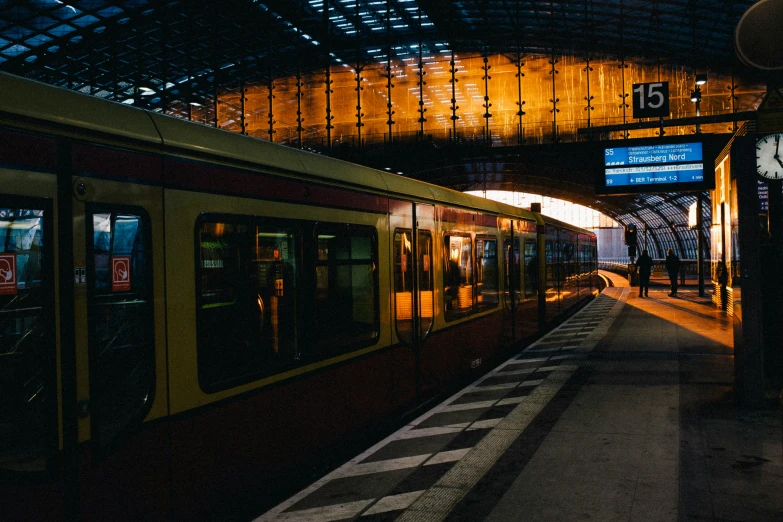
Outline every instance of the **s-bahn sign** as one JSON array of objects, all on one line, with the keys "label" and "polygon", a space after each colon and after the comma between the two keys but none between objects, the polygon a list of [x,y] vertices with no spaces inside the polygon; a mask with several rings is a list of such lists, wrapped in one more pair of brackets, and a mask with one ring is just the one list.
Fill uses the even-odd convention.
[{"label": "s-bahn sign", "polygon": [[670,115],[669,100],[669,82],[656,82],[654,83],[647,83],[633,84],[632,104],[633,108],[633,118],[667,117]]}]

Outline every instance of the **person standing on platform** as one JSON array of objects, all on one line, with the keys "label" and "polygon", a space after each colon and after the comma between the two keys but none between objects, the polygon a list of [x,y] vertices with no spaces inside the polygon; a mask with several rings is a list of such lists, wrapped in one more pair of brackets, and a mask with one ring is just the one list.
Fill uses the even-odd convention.
[{"label": "person standing on platform", "polygon": [[649,255],[647,249],[644,249],[636,264],[639,270],[639,297],[648,297],[649,283],[653,261]]},{"label": "person standing on platform", "polygon": [[666,265],[671,284],[671,292],[668,296],[677,297],[678,277],[680,261],[678,256],[674,252],[672,248],[669,248],[667,252]]}]

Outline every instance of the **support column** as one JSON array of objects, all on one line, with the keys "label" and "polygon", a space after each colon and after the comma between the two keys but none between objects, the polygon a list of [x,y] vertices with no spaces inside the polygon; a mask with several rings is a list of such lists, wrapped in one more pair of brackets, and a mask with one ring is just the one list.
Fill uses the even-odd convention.
[{"label": "support column", "polygon": [[459,120],[459,116],[457,116],[457,111],[459,108],[456,104],[456,83],[459,81],[456,77],[457,70],[453,49],[451,50],[450,71],[451,77],[449,81],[451,85],[451,92],[452,92],[450,109],[452,113],[450,118],[452,122],[452,134],[451,139],[453,143],[457,143],[457,121]]},{"label": "support column", "polygon": [[329,0],[323,0],[323,19],[324,33],[326,36],[325,48],[326,60],[326,69],[324,82],[326,87],[325,92],[326,97],[325,104],[325,117],[326,123],[325,127],[327,135],[327,149],[331,151],[331,133],[333,116],[331,116],[331,95],[333,92],[331,86],[333,82],[331,79],[331,57],[330,48],[329,17]]},{"label": "support column", "polygon": [[549,102],[552,103],[552,108],[549,112],[553,114],[552,130],[553,142],[559,142],[557,131],[556,114],[561,111],[557,108],[557,104],[560,100],[556,96],[556,85],[555,78],[559,71],[554,67],[559,60],[556,59],[554,49],[552,49],[552,55],[549,63],[551,66],[549,73],[552,77],[552,97]]},{"label": "support column", "polygon": [[269,128],[267,132],[269,136],[269,141],[272,142],[274,141],[274,136],[275,132],[274,125],[276,122],[273,117],[273,101],[275,97],[273,93],[274,89],[274,83],[270,77],[267,88],[268,88],[268,122]]},{"label": "support column", "polygon": [[418,64],[419,70],[418,74],[419,78],[417,83],[419,88],[419,107],[418,111],[420,115],[418,121],[420,125],[420,129],[419,134],[420,138],[424,138],[424,124],[427,120],[424,115],[427,110],[424,106],[423,93],[423,88],[426,83],[424,80],[426,73],[423,68],[423,44],[421,20],[422,16],[420,7],[418,10],[418,18],[419,24],[418,31],[419,35],[418,58]]},{"label": "support column", "polygon": [[240,103],[241,115],[240,120],[241,134],[245,135],[247,134],[246,113],[246,89],[244,81],[244,69],[241,65],[240,88]]},{"label": "support column", "polygon": [[[302,82],[300,53],[301,39],[301,31],[297,23],[296,36],[296,90],[297,107],[296,116],[297,128],[296,126],[298,144],[297,144],[300,149],[303,147],[302,140],[303,124],[301,101],[302,103]],[[301,10],[298,10],[299,16],[301,20]]]},{"label": "support column", "polygon": [[167,15],[167,10],[168,2],[160,1],[158,6],[157,6],[162,15],[160,22],[161,38],[161,82],[160,97],[161,113],[166,115],[168,102],[168,89],[167,85],[168,67],[168,55],[167,51],[169,39],[169,23]]},{"label": "support column", "polygon": [[491,137],[490,133],[489,120],[492,116],[490,112],[490,108],[492,105],[489,100],[490,100],[488,89],[488,83],[491,78],[488,71],[492,68],[488,63],[488,59],[486,51],[483,57],[483,64],[482,69],[484,73],[481,79],[484,81],[485,91],[483,107],[485,111],[483,115],[482,115],[485,120],[485,142],[487,146],[491,147]]},{"label": "support column", "polygon": [[526,102],[522,98],[522,84],[521,79],[525,76],[521,68],[526,64],[522,59],[521,53],[518,49],[517,53],[515,65],[517,69],[515,76],[517,79],[518,95],[518,99],[516,103],[518,110],[515,115],[518,117],[517,141],[520,146],[524,144],[525,140],[524,136],[523,117],[525,114],[523,107]]},{"label": "support column", "polygon": [[219,128],[219,116],[218,112],[219,100],[218,93],[219,95],[219,88],[218,75],[219,71],[218,54],[217,18],[218,14],[215,11],[212,26],[212,34],[213,54],[212,58],[213,64],[212,63],[213,75],[213,90],[214,100],[213,105],[214,111],[213,126]]},{"label": "support column", "polygon": [[700,297],[704,297],[704,272],[703,268],[704,260],[704,252],[703,213],[703,193],[698,191],[697,196],[697,263],[698,285],[698,294]]},{"label": "support column", "polygon": [[392,119],[394,114],[392,98],[392,89],[394,85],[391,80],[395,77],[392,73],[392,67],[391,58],[392,54],[391,33],[391,0],[387,0],[386,7],[386,25],[387,47],[386,83],[387,97],[387,113],[388,139],[390,145],[393,141],[393,126],[396,122]]},{"label": "support column", "polygon": [[357,94],[356,116],[357,120],[356,126],[357,128],[357,135],[358,147],[361,148],[362,144],[362,128],[364,124],[361,119],[364,115],[361,110],[361,93],[363,89],[362,84],[361,86],[362,78],[361,73],[363,69],[361,62],[361,26],[362,22],[359,15],[360,11],[360,7],[359,0],[356,0],[355,6],[356,16],[355,24],[357,45],[356,50],[356,59],[355,76],[356,86],[355,90]]},{"label": "support column", "polygon": [[772,269],[766,271],[764,279],[768,290],[765,296],[765,306],[769,312],[764,330],[765,346],[765,378],[774,386],[779,386],[783,381],[783,308],[783,298],[780,293],[783,288],[783,278],[778,267],[783,259],[783,180],[768,180],[768,228],[772,246],[767,251],[768,255],[764,256],[763,262]]},{"label": "support column", "polygon": [[765,299],[762,266],[762,250],[759,237],[757,177],[755,173],[755,139],[743,136],[735,139],[731,147],[733,175],[737,183],[737,190],[739,241],[741,265],[740,272],[741,298],[734,303],[735,317],[735,372],[736,386],[741,402],[748,405],[757,404],[764,399],[764,346],[763,327]]},{"label": "support column", "polygon": [[[623,124],[627,124],[627,109],[631,106],[627,103],[627,99],[629,95],[625,90],[625,70],[629,67],[627,63],[626,64],[624,55],[621,59],[621,63],[617,66],[621,71],[621,84],[622,92],[618,95],[621,100],[621,104],[618,107],[622,108],[623,118]],[[623,139],[628,139],[630,134],[626,129],[623,133]]]},{"label": "support column", "polygon": [[[594,109],[592,103],[594,96],[590,94],[590,72],[594,71],[590,64],[590,56],[589,51],[586,55],[585,60],[586,65],[582,70],[586,73],[586,77],[587,95],[583,98],[587,103],[583,110],[587,111],[587,128],[589,129],[591,126],[591,113]],[[588,134],[588,136],[592,137],[592,134]]]},{"label": "support column", "polygon": [[304,120],[302,117],[301,103],[303,94],[302,89],[303,84],[302,83],[301,70],[297,66],[296,83],[297,91],[296,95],[297,101],[297,110],[296,112],[297,116],[296,120],[297,124],[296,131],[297,129],[298,144],[299,149],[303,148],[302,139],[303,128],[302,124]]},{"label": "support column", "polygon": [[732,132],[736,133],[738,129],[738,124],[736,118],[737,109],[736,102],[738,98],[736,94],[736,90],[738,86],[735,83],[734,71],[734,67],[732,65],[732,73],[731,84],[727,88],[730,92],[728,98],[731,105],[731,109],[732,113],[735,117],[731,128]]}]

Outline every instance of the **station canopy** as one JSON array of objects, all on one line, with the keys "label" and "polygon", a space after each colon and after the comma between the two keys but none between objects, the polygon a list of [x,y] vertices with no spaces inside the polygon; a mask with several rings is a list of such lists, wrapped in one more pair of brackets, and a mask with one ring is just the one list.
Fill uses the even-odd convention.
[{"label": "station canopy", "polygon": [[[160,0],[0,0],[0,70],[100,97],[182,117],[194,107],[216,98],[225,86],[263,85],[280,78],[323,71],[326,65],[369,66],[412,55],[461,53],[474,55],[611,57],[623,66],[627,58],[651,67],[675,62],[691,71],[703,70],[749,84],[761,80],[737,61],[731,40],[736,23],[753,1],[705,0],[583,0],[568,2],[505,0],[202,0],[197,2]],[[562,184],[545,180],[541,173],[514,176],[511,171],[496,170],[494,187],[542,193],[590,206],[625,224],[634,222],[655,232],[661,251],[673,245],[687,257],[695,257],[695,233],[685,227],[688,208],[696,196],[692,193],[595,198],[590,192],[594,183],[576,168]],[[404,174],[465,189],[481,189],[487,178],[465,175],[466,166],[476,162],[474,158],[463,160],[460,176],[443,175],[444,169],[403,170]],[[358,153],[346,158],[384,168]],[[703,219],[709,224],[709,203]]]}]

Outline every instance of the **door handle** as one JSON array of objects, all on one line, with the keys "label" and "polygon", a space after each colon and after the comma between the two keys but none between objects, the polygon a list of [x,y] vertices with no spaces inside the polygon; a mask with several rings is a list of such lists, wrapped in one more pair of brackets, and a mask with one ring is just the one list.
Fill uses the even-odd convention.
[{"label": "door handle", "polygon": [[83,399],[77,402],[77,416],[80,418],[85,418],[89,417],[90,413],[90,403],[89,399]]}]

